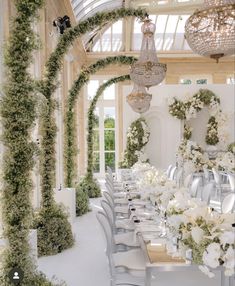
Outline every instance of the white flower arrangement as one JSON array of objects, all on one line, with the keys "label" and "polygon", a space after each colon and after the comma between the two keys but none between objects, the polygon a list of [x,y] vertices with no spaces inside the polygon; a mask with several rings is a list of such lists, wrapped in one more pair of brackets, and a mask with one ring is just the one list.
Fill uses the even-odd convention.
[{"label": "white flower arrangement", "polygon": [[222,170],[230,172],[234,172],[235,170],[235,154],[231,152],[226,152],[224,153],[220,152],[217,156],[215,160],[215,165],[218,170]]},{"label": "white flower arrangement", "polygon": [[180,242],[185,250],[185,247],[192,249],[194,263],[199,264],[200,271],[202,271],[210,277],[214,277],[212,270],[221,265],[225,268],[225,275],[230,276],[234,274],[235,260],[234,252],[235,240],[235,232],[232,227],[233,219],[234,219],[233,214],[221,214],[211,211],[206,205],[198,204],[197,206],[187,209],[178,217],[174,214],[174,219],[168,220],[172,223],[176,222],[176,225],[172,225],[177,228],[179,224],[178,230],[182,237],[181,242]]},{"label": "white flower arrangement", "polygon": [[211,161],[209,159],[207,154],[203,152],[202,148],[196,143],[192,141],[183,139],[180,144],[177,152],[177,156],[185,163],[185,162],[190,161],[192,162],[195,168],[195,171],[201,171],[203,168],[204,165],[206,168],[211,167],[213,167],[213,165]]}]

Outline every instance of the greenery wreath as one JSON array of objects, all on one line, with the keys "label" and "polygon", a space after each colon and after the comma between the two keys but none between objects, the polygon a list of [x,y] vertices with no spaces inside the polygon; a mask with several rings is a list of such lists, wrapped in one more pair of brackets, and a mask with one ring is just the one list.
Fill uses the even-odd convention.
[{"label": "greenery wreath", "polygon": [[[173,99],[173,102],[170,102],[169,109],[170,114],[178,119],[187,121],[193,117],[196,117],[196,113],[200,111],[205,106],[209,106],[209,111],[211,115],[208,122],[207,127],[207,131],[205,141],[208,145],[216,145],[220,140],[219,134],[218,130],[221,116],[222,115],[220,107],[220,100],[218,96],[217,96],[211,91],[207,89],[200,89],[199,91],[186,101],[182,101],[176,98]],[[185,121],[184,128],[183,138],[187,140],[191,139],[192,133],[192,129]]]}]

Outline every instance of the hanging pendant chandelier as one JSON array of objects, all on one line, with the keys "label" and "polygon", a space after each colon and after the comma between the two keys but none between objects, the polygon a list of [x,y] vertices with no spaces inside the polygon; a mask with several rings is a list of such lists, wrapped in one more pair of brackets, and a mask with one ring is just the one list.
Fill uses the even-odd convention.
[{"label": "hanging pendant chandelier", "polygon": [[167,69],[165,64],[159,63],[157,58],[154,37],[154,35],[156,28],[155,24],[152,23],[150,19],[146,18],[143,22],[144,22],[141,28],[143,35],[141,48],[139,60],[132,65],[130,71],[130,76],[132,81],[140,85],[148,88],[152,86],[156,85],[162,82],[165,77],[166,71]]},{"label": "hanging pendant chandelier", "polygon": [[134,87],[132,91],[127,97],[127,101],[128,103],[135,112],[139,113],[143,113],[147,111],[149,109],[151,100],[152,99],[152,95],[147,93],[146,89],[144,86],[140,86],[135,83],[134,82]]},{"label": "hanging pendant chandelier", "polygon": [[137,62],[132,65],[130,71],[130,78],[134,83],[134,87],[131,93],[127,96],[127,101],[134,111],[140,113],[144,113],[149,109],[152,95],[147,93],[146,88],[156,85],[162,82],[165,77],[167,68],[166,69],[166,64],[159,63],[157,58],[154,37],[156,26],[152,23],[150,19],[146,18],[141,28],[143,35],[141,48],[140,52],[140,56]]},{"label": "hanging pendant chandelier", "polygon": [[185,37],[191,49],[197,54],[215,59],[217,62],[221,57],[230,55],[235,54],[235,0],[205,0],[203,9],[195,11],[193,15],[186,21],[185,28]]}]

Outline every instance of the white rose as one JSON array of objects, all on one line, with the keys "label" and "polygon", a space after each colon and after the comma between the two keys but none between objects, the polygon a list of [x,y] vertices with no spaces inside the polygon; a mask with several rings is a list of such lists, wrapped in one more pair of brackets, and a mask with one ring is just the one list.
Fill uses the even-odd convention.
[{"label": "white rose", "polygon": [[220,237],[220,239],[221,243],[225,246],[227,244],[234,244],[235,240],[235,232],[231,231],[226,231],[222,233]]},{"label": "white rose", "polygon": [[198,244],[200,243],[203,238],[204,232],[201,228],[197,226],[198,227],[193,227],[191,231],[191,234],[194,241]]},{"label": "white rose", "polygon": [[204,264],[212,268],[215,268],[219,266],[219,260],[221,253],[220,244],[216,243],[211,243],[207,248],[205,252],[204,250],[203,256],[203,260]]}]

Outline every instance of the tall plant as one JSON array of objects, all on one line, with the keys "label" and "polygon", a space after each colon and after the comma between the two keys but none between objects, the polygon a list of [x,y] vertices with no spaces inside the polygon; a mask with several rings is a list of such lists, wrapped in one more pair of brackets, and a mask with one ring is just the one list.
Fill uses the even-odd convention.
[{"label": "tall plant", "polygon": [[24,279],[21,285],[50,285],[45,278],[37,273],[36,268],[29,254],[30,249],[29,244],[29,231],[32,214],[30,198],[30,194],[32,187],[30,171],[31,172],[33,165],[33,157],[36,147],[31,138],[30,133],[35,117],[35,99],[33,95],[33,83],[28,70],[30,64],[32,60],[32,51],[38,47],[35,35],[32,29],[32,23],[37,15],[38,10],[43,4],[43,0],[15,0],[16,13],[10,33],[9,40],[5,57],[6,75],[6,81],[4,89],[5,94],[2,98],[1,107],[1,111],[3,130],[4,156],[3,177],[4,183],[2,197],[2,215],[4,226],[4,234],[8,241],[8,245],[6,251],[4,252],[3,273],[0,280],[1,284],[5,286],[12,285],[9,279],[8,274],[13,268],[18,267],[24,271]]},{"label": "tall plant", "polygon": [[115,56],[113,57],[108,57],[104,59],[99,60],[81,72],[77,80],[74,82],[72,87],[69,92],[66,116],[66,125],[65,134],[66,138],[65,153],[65,158],[66,184],[69,188],[73,186],[74,170],[74,156],[76,152],[75,144],[74,140],[75,136],[74,110],[74,105],[76,100],[79,95],[79,93],[84,85],[88,82],[91,74],[93,74],[99,70],[104,68],[112,64],[123,64],[130,65],[138,59],[133,57],[121,56]]}]

